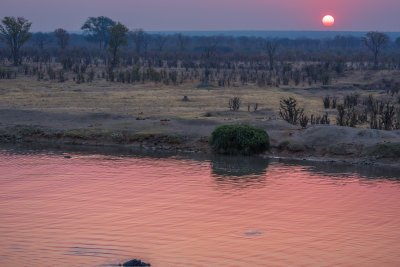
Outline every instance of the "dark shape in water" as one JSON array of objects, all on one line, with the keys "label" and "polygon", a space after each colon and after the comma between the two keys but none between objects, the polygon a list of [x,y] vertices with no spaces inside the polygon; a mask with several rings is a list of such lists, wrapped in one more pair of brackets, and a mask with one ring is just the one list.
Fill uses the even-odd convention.
[{"label": "dark shape in water", "polygon": [[248,236],[262,235],[263,233],[259,231],[248,231],[243,233]]},{"label": "dark shape in water", "polygon": [[126,262],[121,265],[120,263],[120,266],[151,266],[151,264],[145,263],[140,260],[133,259],[131,260]]},{"label": "dark shape in water", "polygon": [[73,158],[70,156],[64,156],[64,158],[69,159]]}]

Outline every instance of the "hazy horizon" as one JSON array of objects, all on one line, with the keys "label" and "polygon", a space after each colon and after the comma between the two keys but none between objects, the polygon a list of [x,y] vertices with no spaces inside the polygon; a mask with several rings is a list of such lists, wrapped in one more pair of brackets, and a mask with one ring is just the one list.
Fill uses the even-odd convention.
[{"label": "hazy horizon", "polygon": [[[249,0],[245,2],[238,0],[205,0],[201,2],[192,0],[171,0],[167,1],[155,0],[140,1],[132,0],[116,0],[111,2],[104,0],[87,0],[83,2],[75,0],[66,1],[56,0],[39,0],[35,1],[27,0],[3,0],[0,17],[9,16],[22,16],[33,22],[32,31],[51,31],[57,28],[64,28],[70,31],[78,31],[88,16],[107,16],[126,25],[131,29],[140,28],[149,31],[356,31],[375,31],[396,32],[400,31],[400,21],[397,14],[400,9],[400,0],[354,0],[350,1],[340,0],[330,2],[317,0]],[[332,14],[336,20],[335,26],[329,28],[324,27],[320,20],[324,14]]]}]

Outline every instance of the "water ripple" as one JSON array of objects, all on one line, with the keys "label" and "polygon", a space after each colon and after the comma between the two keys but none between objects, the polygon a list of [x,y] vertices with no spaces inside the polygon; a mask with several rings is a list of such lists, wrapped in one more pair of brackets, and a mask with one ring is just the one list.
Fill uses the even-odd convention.
[{"label": "water ripple", "polygon": [[393,171],[365,170],[349,166],[270,161],[253,157],[201,157],[140,155],[136,156],[69,153],[71,159],[66,159],[63,152],[20,152],[3,150],[0,155],[0,266],[69,266],[111,266],[136,257],[155,266],[272,266],[292,265],[319,266],[331,265],[362,266],[400,266],[400,175]]}]

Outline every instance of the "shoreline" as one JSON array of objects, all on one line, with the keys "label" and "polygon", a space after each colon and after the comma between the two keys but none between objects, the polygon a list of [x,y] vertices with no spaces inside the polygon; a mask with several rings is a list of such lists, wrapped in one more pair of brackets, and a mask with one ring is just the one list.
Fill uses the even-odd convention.
[{"label": "shoreline", "polygon": [[[33,147],[35,149],[44,149],[53,148],[60,149],[67,148],[71,151],[75,151],[96,150],[96,152],[118,151],[130,154],[134,153],[203,154],[211,155],[215,154],[208,143],[208,137],[204,136],[199,137],[178,135],[167,133],[132,134],[128,137],[121,138],[116,132],[105,132],[100,129],[92,131],[93,136],[85,136],[79,135],[79,131],[73,136],[70,131],[46,130],[40,127],[34,126],[19,126],[0,131],[0,145],[16,147],[20,146],[27,147]],[[311,149],[306,145],[299,142],[298,134],[307,130],[295,130],[296,134],[286,128],[277,132],[270,130],[271,146],[270,150],[261,154],[255,155],[264,158],[280,160],[332,163],[359,166],[381,167],[395,169],[400,169],[399,161],[400,157],[374,156],[365,152],[372,150],[363,144],[356,145],[347,143],[348,146],[353,146],[359,149],[359,146],[364,147],[363,152],[358,151],[358,154],[342,151],[344,153],[337,153],[336,149],[341,149],[342,142],[333,150],[320,145]],[[276,135],[285,136],[290,136],[293,138],[280,141],[276,140]],[[390,144],[400,145],[400,143],[387,141],[374,146]],[[330,127],[328,126],[315,126],[316,129]],[[337,129],[336,126],[331,125],[329,130]],[[351,127],[351,131],[356,130]]]}]

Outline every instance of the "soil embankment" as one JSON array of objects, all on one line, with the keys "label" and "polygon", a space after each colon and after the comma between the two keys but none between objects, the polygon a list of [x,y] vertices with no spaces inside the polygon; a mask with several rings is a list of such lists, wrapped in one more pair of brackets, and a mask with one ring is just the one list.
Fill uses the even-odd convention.
[{"label": "soil embankment", "polygon": [[[69,144],[99,146],[117,146],[134,150],[151,150],[203,152],[211,152],[208,142],[208,138],[215,127],[232,122],[209,118],[190,119],[176,118],[134,117],[103,113],[83,114],[54,113],[38,111],[14,110],[9,109],[0,111],[0,142],[30,142],[46,144]],[[368,129],[360,129],[330,125],[315,125],[305,129],[277,120],[249,120],[235,121],[235,123],[246,123],[265,129],[271,137],[271,150],[264,155],[268,156],[318,160],[331,160],[367,164],[384,164],[397,166],[400,158],[400,130],[394,131],[384,131]]]}]

